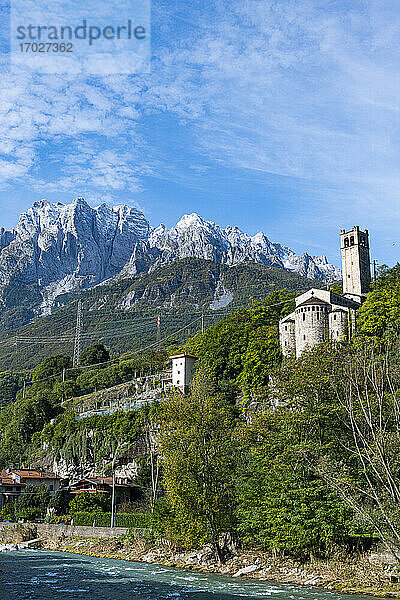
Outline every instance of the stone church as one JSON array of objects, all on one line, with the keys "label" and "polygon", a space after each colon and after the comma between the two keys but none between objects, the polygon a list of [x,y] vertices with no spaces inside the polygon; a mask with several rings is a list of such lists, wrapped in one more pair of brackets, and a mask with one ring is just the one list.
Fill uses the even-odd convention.
[{"label": "stone church", "polygon": [[371,280],[369,241],[368,230],[363,231],[356,225],[351,231],[341,230],[340,236],[342,260],[343,284],[343,295],[338,295],[330,291],[313,288],[295,298],[296,306],[295,311],[283,318],[279,323],[279,332],[281,348],[285,356],[294,355],[298,358],[306,348],[310,348],[328,339],[338,341],[349,339],[354,331],[356,310],[360,307],[368,292]]}]

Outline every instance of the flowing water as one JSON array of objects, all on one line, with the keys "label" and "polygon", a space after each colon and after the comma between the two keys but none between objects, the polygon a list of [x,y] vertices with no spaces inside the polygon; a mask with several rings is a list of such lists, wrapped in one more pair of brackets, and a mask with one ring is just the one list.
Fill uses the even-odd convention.
[{"label": "flowing water", "polygon": [[226,576],[201,574],[149,564],[88,557],[57,552],[34,551],[0,552],[0,600],[168,600],[258,600],[267,598],[274,600],[361,600],[356,596],[346,596],[321,590],[317,588],[292,586],[244,579],[234,579]]}]

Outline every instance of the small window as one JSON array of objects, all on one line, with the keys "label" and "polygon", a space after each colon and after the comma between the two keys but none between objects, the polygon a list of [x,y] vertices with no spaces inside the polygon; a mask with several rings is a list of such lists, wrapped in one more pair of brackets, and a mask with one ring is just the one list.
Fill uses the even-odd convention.
[{"label": "small window", "polygon": [[348,274],[348,278],[352,277],[350,276],[352,275]]},{"label": "small window", "polygon": [[347,238],[345,238],[344,242],[344,246],[347,247],[349,247],[349,239]]},{"label": "small window", "polygon": [[315,307],[313,305],[312,310],[313,311],[315,311]]},{"label": "small window", "polygon": [[336,320],[337,315],[335,313],[333,316],[334,321],[335,320]]},{"label": "small window", "polygon": [[317,311],[316,318],[318,321],[320,319],[320,315]]},{"label": "small window", "polygon": [[285,341],[284,345],[287,346],[287,341]]},{"label": "small window", "polygon": [[52,484],[49,486],[50,491],[53,491],[54,487]]},{"label": "small window", "polygon": [[181,384],[180,383],[179,379],[178,381],[177,379],[177,385]]},{"label": "small window", "polygon": [[303,335],[303,339],[305,342],[306,338],[306,335]]},{"label": "small window", "polygon": [[177,374],[180,374],[180,371],[178,369]]},{"label": "small window", "polygon": [[305,313],[303,313],[303,321],[305,321]]},{"label": "small window", "polygon": [[350,239],[350,246],[353,246],[354,244],[354,236],[351,236]]},{"label": "small window", "polygon": [[285,331],[287,331],[287,326],[285,326]]}]

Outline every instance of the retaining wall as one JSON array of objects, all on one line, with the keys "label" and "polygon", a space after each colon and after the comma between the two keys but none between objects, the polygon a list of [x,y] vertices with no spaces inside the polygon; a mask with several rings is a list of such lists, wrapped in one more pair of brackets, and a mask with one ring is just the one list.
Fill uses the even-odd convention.
[{"label": "retaining wall", "polygon": [[[37,537],[55,538],[60,537],[70,537],[99,538],[112,538],[121,536],[128,533],[128,528],[116,527],[113,528],[109,527],[73,526],[69,525],[53,524],[24,523],[25,526],[29,526],[36,529],[37,533]],[[6,527],[10,532],[18,525],[13,523],[0,523],[0,535]]]}]

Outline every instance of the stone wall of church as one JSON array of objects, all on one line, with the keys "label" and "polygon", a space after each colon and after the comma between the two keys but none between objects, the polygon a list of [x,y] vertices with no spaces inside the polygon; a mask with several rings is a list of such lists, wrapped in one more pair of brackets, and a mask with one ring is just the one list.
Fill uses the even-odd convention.
[{"label": "stone wall of church", "polygon": [[343,309],[335,308],[329,315],[329,329],[330,337],[332,341],[341,341],[347,339],[348,335],[347,329],[348,319],[348,312]]},{"label": "stone wall of church", "polygon": [[296,354],[295,320],[291,319],[284,322],[279,322],[279,335],[282,352],[284,356],[288,356]]},{"label": "stone wall of church", "polygon": [[328,337],[329,333],[329,316],[330,306],[317,302],[297,307],[295,312],[296,318],[296,356],[299,357],[306,348],[310,348],[325,341]]}]

